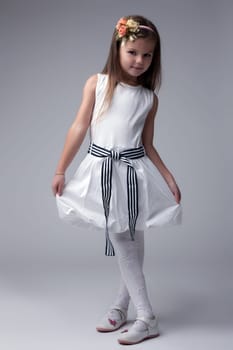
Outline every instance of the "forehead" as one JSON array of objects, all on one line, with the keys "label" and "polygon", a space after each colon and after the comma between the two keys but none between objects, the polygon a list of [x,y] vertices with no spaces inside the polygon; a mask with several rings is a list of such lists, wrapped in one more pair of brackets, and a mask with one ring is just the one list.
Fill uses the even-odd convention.
[{"label": "forehead", "polygon": [[132,49],[145,52],[153,52],[155,47],[155,41],[147,38],[139,38],[134,41],[132,41],[128,40],[123,46],[127,49]]}]

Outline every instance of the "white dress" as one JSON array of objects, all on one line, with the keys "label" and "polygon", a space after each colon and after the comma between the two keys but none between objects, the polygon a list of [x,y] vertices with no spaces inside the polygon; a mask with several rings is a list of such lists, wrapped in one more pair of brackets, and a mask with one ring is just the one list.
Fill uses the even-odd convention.
[{"label": "white dress", "polygon": [[[121,82],[116,86],[111,104],[108,110],[98,118],[98,114],[102,104],[108,77],[103,74],[98,74],[96,90],[96,99],[90,129],[91,142],[109,150],[113,149],[119,152],[126,149],[142,146],[141,137],[145,121],[153,103],[153,92],[141,86],[132,86]],[[101,182],[101,167],[104,160],[88,153],[85,157],[71,179],[66,183],[62,195],[56,195],[56,200],[59,217],[63,220],[73,225],[96,228],[104,230],[106,225],[102,199]],[[181,205],[177,204],[172,193],[163,177],[149,158],[146,156],[132,161],[137,174],[138,190],[138,217],[136,223],[136,230],[144,230],[150,227],[171,224],[179,224],[181,220]],[[126,180],[127,176],[127,166],[123,161],[113,161],[112,178],[112,186],[108,226],[109,233],[116,233],[128,230],[128,209]]]}]

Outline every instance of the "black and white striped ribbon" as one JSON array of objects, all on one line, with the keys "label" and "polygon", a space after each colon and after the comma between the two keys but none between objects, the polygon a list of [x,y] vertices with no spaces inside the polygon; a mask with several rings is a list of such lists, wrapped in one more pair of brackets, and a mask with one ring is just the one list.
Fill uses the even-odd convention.
[{"label": "black and white striped ribbon", "polygon": [[138,215],[138,190],[137,175],[132,162],[133,159],[137,159],[142,157],[146,154],[143,146],[136,148],[128,149],[121,152],[118,152],[114,150],[109,150],[99,146],[93,143],[91,143],[87,152],[97,157],[105,158],[102,163],[101,176],[102,197],[103,203],[104,212],[106,220],[106,240],[105,255],[110,256],[114,256],[115,254],[113,246],[109,237],[108,226],[108,221],[110,204],[112,184],[112,160],[124,162],[127,166],[127,190],[128,206],[129,228],[131,239],[134,240],[136,222]]}]

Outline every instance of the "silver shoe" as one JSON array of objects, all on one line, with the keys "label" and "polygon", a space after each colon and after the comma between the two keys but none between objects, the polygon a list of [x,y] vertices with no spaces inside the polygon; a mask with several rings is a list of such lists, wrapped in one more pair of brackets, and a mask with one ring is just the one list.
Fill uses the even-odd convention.
[{"label": "silver shoe", "polygon": [[147,339],[153,338],[159,336],[158,321],[158,320],[155,316],[153,319],[149,319],[144,317],[139,317],[135,320],[138,320],[143,321],[146,325],[146,329],[142,331],[140,331],[136,330],[135,327],[132,326],[129,330],[125,330],[121,332],[121,336],[118,339],[119,344],[126,345],[131,345],[139,343]]},{"label": "silver shoe", "polygon": [[[117,330],[127,322],[127,310],[118,308],[113,308],[115,309],[112,309],[101,319],[99,323],[96,327],[96,330],[99,332],[111,332]],[[117,318],[115,317],[117,316],[113,315],[113,311],[114,311],[114,315],[117,310],[119,316]]]}]

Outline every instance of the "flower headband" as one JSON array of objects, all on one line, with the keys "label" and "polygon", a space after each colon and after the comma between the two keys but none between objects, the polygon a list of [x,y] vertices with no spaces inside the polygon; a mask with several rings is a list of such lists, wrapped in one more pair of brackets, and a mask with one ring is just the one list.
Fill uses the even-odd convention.
[{"label": "flower headband", "polygon": [[122,38],[126,38],[130,40],[131,41],[135,41],[133,40],[137,39],[137,33],[140,32],[140,29],[146,29],[152,31],[154,34],[154,30],[151,27],[143,25],[141,25],[137,22],[132,19],[127,19],[123,17],[119,19],[115,28],[116,30],[116,36],[117,40],[118,40]]}]

